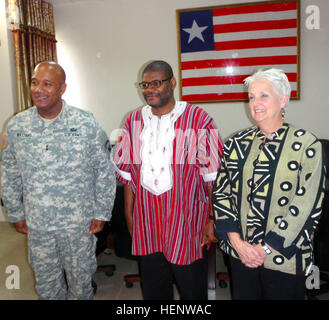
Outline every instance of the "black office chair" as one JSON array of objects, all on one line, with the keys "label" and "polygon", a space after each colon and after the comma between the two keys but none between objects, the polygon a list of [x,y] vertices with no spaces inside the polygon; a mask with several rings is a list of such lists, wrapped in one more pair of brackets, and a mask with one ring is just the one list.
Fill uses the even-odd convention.
[{"label": "black office chair", "polygon": [[[114,239],[114,249],[116,256],[125,258],[131,260],[138,260],[138,258],[131,255],[132,243],[132,239],[129,233],[124,213],[124,185],[121,183],[117,183],[116,206],[114,211],[113,209],[112,222],[112,227]],[[139,274],[130,274],[124,276],[124,280],[127,288],[133,287],[133,282],[139,282],[140,278]]]},{"label": "black office chair", "polygon": [[222,256],[223,256],[224,264],[227,267],[228,271],[226,272],[217,272],[216,277],[218,281],[219,287],[222,288],[227,288],[228,284],[227,285],[227,281],[230,282],[229,261],[229,257],[227,253],[221,252]]},{"label": "black office chair", "polygon": [[[110,248],[111,248],[111,244],[110,246],[111,241],[110,224],[108,221],[104,226],[103,230],[99,233],[95,234],[98,239],[96,249],[96,256],[105,251],[105,249]],[[106,274],[105,275],[109,277],[114,275],[114,271],[116,270],[116,266],[112,264],[110,265],[98,265],[96,272],[97,273],[101,272]],[[97,284],[93,279],[92,281],[92,285],[94,293],[95,295],[97,291]]]},{"label": "black office chair", "polygon": [[320,139],[322,144],[323,152],[323,156],[325,168],[325,195],[323,200],[321,217],[318,225],[314,235],[314,262],[316,266],[320,269],[320,288],[316,289],[306,290],[307,297],[311,300],[316,299],[316,296],[329,292],[329,140],[324,139]]},{"label": "black office chair", "polygon": [[[230,277],[229,272],[223,272],[216,272],[216,260],[217,244],[212,243],[210,249],[208,252],[208,289],[216,290],[216,280],[218,280],[218,284],[220,288],[227,288],[228,284],[227,285],[227,281],[230,281]],[[228,264],[228,255],[221,251],[218,253],[222,254],[224,261],[224,265],[227,267],[228,271],[229,271]]]},{"label": "black office chair", "polygon": [[[96,252],[96,256],[97,256],[102,253],[107,249],[111,249],[113,248],[113,244],[112,219],[111,220],[110,222],[106,222],[102,231],[98,233],[94,234],[97,238]],[[114,275],[114,271],[116,270],[116,266],[112,264],[110,265],[98,265],[96,272],[97,273],[101,272],[106,274],[105,275],[109,277]],[[113,213],[117,211],[120,204],[120,200],[118,198],[118,189],[116,192],[116,196],[112,212],[112,216],[113,218]],[[92,283],[94,294],[96,294],[97,290],[97,286],[96,282],[92,279]]]}]

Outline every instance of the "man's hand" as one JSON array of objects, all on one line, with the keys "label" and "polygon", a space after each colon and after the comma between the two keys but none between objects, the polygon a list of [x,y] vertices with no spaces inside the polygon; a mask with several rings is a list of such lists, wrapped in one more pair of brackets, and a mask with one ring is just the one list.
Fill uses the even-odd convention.
[{"label": "man's hand", "polygon": [[21,220],[21,221],[14,223],[14,225],[16,229],[16,231],[24,234],[28,234],[28,228],[26,224],[26,220]]},{"label": "man's hand", "polygon": [[[218,240],[215,236],[214,231],[214,220],[208,218],[208,220],[203,231],[202,238],[201,246],[207,245],[207,249],[209,250],[211,243],[215,243],[219,241]],[[209,216],[213,217],[212,198],[212,186],[207,186],[207,189],[208,197],[210,205],[209,212]]]},{"label": "man's hand", "polygon": [[98,219],[93,219],[91,223],[90,229],[89,230],[89,234],[94,234],[99,232],[102,231],[103,227],[104,227],[105,221],[97,220]]},{"label": "man's hand", "polygon": [[214,225],[213,221],[209,219],[205,226],[204,230],[203,231],[201,246],[207,245],[208,250],[211,244],[211,243],[215,243],[219,241],[218,240],[215,236],[214,233]]},{"label": "man's hand", "polygon": [[124,185],[124,210],[127,227],[131,237],[133,237],[133,217],[134,199],[134,195],[132,189],[129,185]]}]

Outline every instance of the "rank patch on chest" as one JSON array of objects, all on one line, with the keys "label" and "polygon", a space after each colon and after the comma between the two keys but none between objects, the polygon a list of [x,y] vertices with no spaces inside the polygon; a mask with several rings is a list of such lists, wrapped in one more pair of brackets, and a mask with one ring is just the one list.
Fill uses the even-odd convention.
[{"label": "rank patch on chest", "polygon": [[80,137],[81,135],[81,133],[79,133],[77,128],[70,128],[70,131],[66,133],[65,132],[65,136],[70,137]]}]

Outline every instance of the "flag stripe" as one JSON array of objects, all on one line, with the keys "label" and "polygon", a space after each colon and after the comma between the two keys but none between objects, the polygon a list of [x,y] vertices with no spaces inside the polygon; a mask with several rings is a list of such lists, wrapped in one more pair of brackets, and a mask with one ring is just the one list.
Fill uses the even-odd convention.
[{"label": "flag stripe", "polygon": [[215,45],[215,50],[226,50],[239,49],[256,48],[271,47],[292,46],[296,46],[297,44],[297,37],[285,37],[281,38],[276,38],[258,39],[244,40],[232,41],[216,42]]},{"label": "flag stripe", "polygon": [[[184,95],[200,94],[213,93],[217,93],[215,94],[221,93],[225,93],[236,92],[234,93],[243,92],[247,92],[247,87],[243,84],[230,84],[226,85],[215,85],[201,86],[195,87],[197,86],[192,86],[184,87]],[[291,86],[292,90],[297,90],[297,83],[295,82],[291,82]]]},{"label": "flag stripe", "polygon": [[288,55],[284,56],[269,56],[251,57],[232,59],[212,59],[214,60],[209,59],[205,60],[189,61],[182,62],[181,66],[181,70],[195,69],[210,68],[208,67],[215,68],[225,68],[228,66],[233,66],[240,67],[244,66],[265,65],[290,64],[294,64],[297,63],[297,55]]},{"label": "flag stripe", "polygon": [[242,84],[234,84],[230,85],[215,85],[203,86],[195,87],[197,86],[185,87],[184,90],[184,95],[202,94],[213,93],[217,94],[230,93],[236,93],[247,92],[247,87]]},{"label": "flag stripe", "polygon": [[237,20],[237,16],[235,15],[219,16],[220,17],[213,16],[213,23],[214,25],[221,24],[236,23],[237,21],[242,22],[261,21],[259,20],[265,21],[280,20],[293,19],[297,19],[297,14],[296,10],[288,10],[290,11],[270,12],[262,12],[261,17],[260,19],[260,13],[254,13],[239,15]]},{"label": "flag stripe", "polygon": [[234,84],[238,84],[243,82],[243,78],[244,79],[249,75],[237,75],[233,76],[229,76],[209,77],[204,77],[184,78],[182,81],[182,85],[185,86],[192,86],[213,85]]},{"label": "flag stripe", "polygon": [[187,53],[183,53],[181,56],[181,61],[184,62],[189,61],[193,61],[205,59],[214,59],[218,58],[225,59],[251,57],[269,56],[290,55],[297,55],[297,47],[276,47],[272,48],[268,48],[246,49],[235,51],[237,50],[214,51],[191,52]]},{"label": "flag stripe", "polygon": [[248,93],[246,92],[240,92],[236,93],[232,93],[216,94],[208,93],[210,94],[201,94],[189,95],[185,95],[184,94],[183,99],[189,101],[210,101],[229,100],[243,100],[248,99]]},{"label": "flag stripe", "polygon": [[[192,86],[213,85],[234,84],[244,83],[243,82],[244,79],[250,75],[246,74],[244,75],[223,76],[211,77],[202,77],[186,78],[182,79],[182,85],[185,86]],[[296,82],[297,80],[297,74],[295,73],[286,73],[288,80],[292,82]]]},{"label": "flag stripe", "polygon": [[[247,100],[248,98],[248,93],[246,92],[241,92],[239,93],[234,93],[214,94],[203,94],[187,95],[183,95],[183,99],[187,101],[196,102],[216,101],[231,100]],[[292,99],[293,98],[297,96],[297,92],[292,90],[291,95]]]},{"label": "flag stripe", "polygon": [[268,69],[274,67],[281,70],[285,69],[285,73],[291,73],[289,74],[297,73],[297,64],[275,65],[270,64],[268,65],[263,65],[241,66],[233,66],[228,65],[223,68],[215,68],[211,67],[200,69],[194,69],[182,70],[182,74],[183,78],[207,77],[231,76],[236,75],[247,75],[251,74],[260,69]]},{"label": "flag stripe", "polygon": [[282,3],[267,4],[261,5],[254,4],[256,5],[249,5],[233,7],[223,8],[214,9],[213,11],[213,15],[216,16],[234,15],[238,14],[257,13],[272,11],[277,11],[296,10],[297,8],[297,2],[288,2],[283,5]]},{"label": "flag stripe", "polygon": [[243,22],[228,24],[218,24],[213,26],[215,35],[217,33],[238,32],[249,31],[262,30],[283,29],[292,28],[296,28],[297,26],[297,19],[291,19],[287,20],[283,20],[265,21],[247,22]]},{"label": "flag stripe", "polygon": [[268,38],[272,38],[289,37],[296,36],[297,32],[297,28],[288,28],[290,29],[268,30],[260,30],[254,31],[240,32],[218,33],[214,35],[214,38],[215,42],[226,41],[252,39]]}]

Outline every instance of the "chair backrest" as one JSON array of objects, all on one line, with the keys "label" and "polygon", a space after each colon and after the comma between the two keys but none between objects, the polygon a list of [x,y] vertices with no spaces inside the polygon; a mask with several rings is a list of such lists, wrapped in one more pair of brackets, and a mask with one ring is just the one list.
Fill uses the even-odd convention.
[{"label": "chair backrest", "polygon": [[323,159],[326,172],[325,173],[325,194],[322,205],[322,212],[318,226],[317,230],[314,235],[314,250],[315,264],[319,267],[321,271],[329,271],[329,140],[321,139],[322,146],[323,152]]},{"label": "chair backrest", "polygon": [[322,213],[321,218],[319,224],[319,233],[324,233],[329,234],[329,140],[324,139],[320,139],[320,141],[322,145],[323,154],[323,158],[325,169],[325,195],[323,200],[322,209]]},{"label": "chair backrest", "polygon": [[326,168],[326,178],[329,179],[329,140],[325,139],[320,139],[319,141],[321,142],[323,151],[323,158],[324,164]]}]

